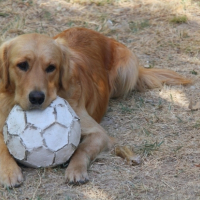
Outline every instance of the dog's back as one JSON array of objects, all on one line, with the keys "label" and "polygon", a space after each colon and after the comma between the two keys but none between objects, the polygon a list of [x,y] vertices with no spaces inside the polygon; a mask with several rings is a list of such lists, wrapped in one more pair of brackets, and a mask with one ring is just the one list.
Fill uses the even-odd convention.
[{"label": "dog's back", "polygon": [[80,83],[84,101],[85,101],[85,107],[90,115],[99,122],[106,111],[109,98],[127,95],[132,89],[142,90],[145,88],[150,88],[160,87],[163,83],[175,85],[180,84],[186,85],[192,82],[173,71],[164,69],[147,69],[139,65],[139,61],[133,52],[132,52],[124,45],[95,31],[83,28],[71,28],[54,37],[57,42],[68,48],[70,56],[71,67],[74,78],[76,74],[77,79]]}]

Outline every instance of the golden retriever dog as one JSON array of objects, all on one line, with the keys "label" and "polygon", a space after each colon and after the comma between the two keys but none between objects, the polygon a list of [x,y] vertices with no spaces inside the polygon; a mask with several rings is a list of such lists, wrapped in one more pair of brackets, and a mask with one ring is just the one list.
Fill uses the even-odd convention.
[{"label": "golden retriever dog", "polygon": [[44,109],[55,99],[57,95],[67,100],[80,118],[82,130],[81,142],[72,157],[66,170],[65,177],[66,182],[74,184],[81,184],[89,181],[87,170],[90,164],[100,152],[108,148],[112,145],[112,140],[106,133],[106,132],[99,124],[106,111],[108,104],[110,98],[123,96],[128,94],[133,89],[140,90],[147,88],[152,88],[159,87],[164,83],[173,85],[178,84],[186,85],[192,82],[171,70],[161,69],[147,69],[139,65],[136,55],[125,46],[113,39],[106,37],[101,34],[91,30],[83,28],[71,28],[61,33],[53,38],[40,34],[29,34],[21,35],[2,44],[0,48],[0,128],[1,132],[0,137],[0,181],[2,185],[12,187],[20,185],[23,181],[22,171],[8,151],[3,139],[2,130],[5,121],[10,111],[15,104],[20,105],[24,110],[37,109]]}]

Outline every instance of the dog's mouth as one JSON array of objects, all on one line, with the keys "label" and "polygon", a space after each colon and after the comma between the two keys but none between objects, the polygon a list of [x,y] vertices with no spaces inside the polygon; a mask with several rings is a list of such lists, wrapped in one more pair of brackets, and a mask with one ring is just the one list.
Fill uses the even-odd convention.
[{"label": "dog's mouth", "polygon": [[16,103],[16,105],[19,105],[22,109],[24,111],[39,110],[43,110],[47,107],[45,107],[41,105],[33,105],[29,103],[27,104]]},{"label": "dog's mouth", "polygon": [[28,109],[29,110],[43,110],[44,108],[43,109],[42,105],[37,104],[39,105],[33,105],[31,104]]}]

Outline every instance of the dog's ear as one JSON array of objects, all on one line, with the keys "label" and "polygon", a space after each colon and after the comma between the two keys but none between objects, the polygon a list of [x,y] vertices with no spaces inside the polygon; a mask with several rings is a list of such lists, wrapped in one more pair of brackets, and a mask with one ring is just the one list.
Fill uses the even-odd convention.
[{"label": "dog's ear", "polygon": [[10,42],[7,42],[3,43],[0,47],[0,76],[1,84],[5,90],[6,89],[7,89],[9,85],[9,67],[8,52],[10,44]]},{"label": "dog's ear", "polygon": [[62,56],[61,67],[60,69],[59,80],[60,87],[65,89],[66,91],[67,89],[69,84],[68,84],[70,77],[71,70],[70,67],[70,52],[65,43],[65,40],[61,39],[62,38],[57,38],[56,40],[55,38],[56,46],[57,44],[59,48],[60,48]]}]

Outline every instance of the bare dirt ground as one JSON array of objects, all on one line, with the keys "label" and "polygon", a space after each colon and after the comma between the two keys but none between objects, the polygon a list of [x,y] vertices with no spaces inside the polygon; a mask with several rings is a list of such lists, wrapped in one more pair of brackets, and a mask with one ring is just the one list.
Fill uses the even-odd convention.
[{"label": "bare dirt ground", "polygon": [[191,111],[188,106],[192,99],[194,104],[200,101],[200,81],[200,54],[199,50],[200,38],[200,1],[184,0],[82,0],[5,0],[0,0],[0,38],[1,42],[20,34],[35,32],[42,33],[52,36],[70,27],[81,26],[96,30],[123,43],[136,53],[145,67],[166,68],[174,70],[194,80],[194,85],[186,87],[179,86],[173,87],[165,86],[161,89],[152,90],[141,93],[133,92],[125,99],[111,100],[108,111],[102,123],[109,135],[116,137],[119,145],[128,145],[134,148],[135,152],[142,157],[142,164],[137,166],[128,165],[123,159],[114,155],[113,149],[99,157],[92,165],[89,171],[90,182],[84,185],[76,187],[64,184],[64,168],[60,167],[49,169],[39,169],[23,168],[25,182],[21,187],[13,189],[6,189],[0,188],[0,199],[39,200],[69,200],[73,199],[94,200],[115,200],[142,199],[183,200],[187,199],[194,200],[200,199],[200,110]]}]

